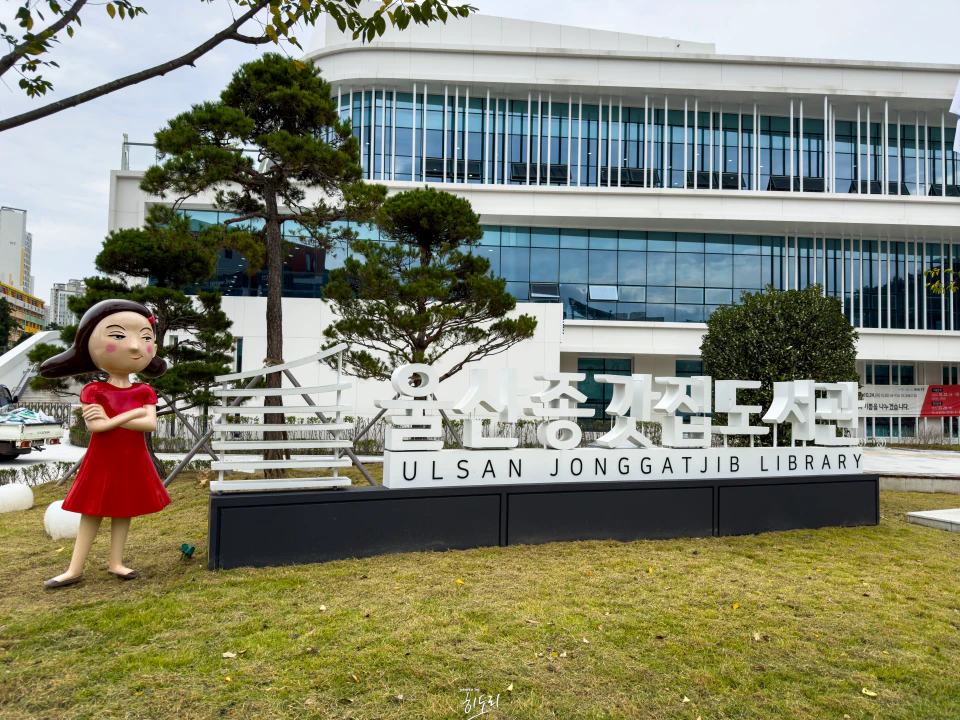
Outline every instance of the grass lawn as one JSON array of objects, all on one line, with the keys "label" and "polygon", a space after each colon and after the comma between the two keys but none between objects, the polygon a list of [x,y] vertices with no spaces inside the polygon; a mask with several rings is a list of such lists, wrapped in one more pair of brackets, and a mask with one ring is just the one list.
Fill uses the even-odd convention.
[{"label": "grass lawn", "polygon": [[[41,521],[47,502],[64,497],[66,488],[39,487],[32,511],[0,515],[0,718],[465,718],[461,687],[499,696],[499,708],[483,718],[837,718],[959,718],[960,707],[960,535],[905,524],[905,511],[960,506],[958,496],[883,493],[881,526],[704,539],[623,543],[589,542],[389,556],[300,567],[206,571],[207,492],[187,473],[171,487],[174,503],[164,512],[134,521],[126,562],[145,577],[126,584],[106,574],[107,533],[97,539],[83,584],[50,593],[40,583],[65,569],[73,544],[48,540]],[[192,561],[181,562],[179,548],[187,540],[198,547]]]}]

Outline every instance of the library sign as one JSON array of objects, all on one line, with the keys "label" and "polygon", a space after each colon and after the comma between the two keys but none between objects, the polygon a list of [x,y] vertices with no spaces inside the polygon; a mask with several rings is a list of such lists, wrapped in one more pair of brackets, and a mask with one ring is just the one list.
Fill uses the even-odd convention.
[{"label": "library sign", "polygon": [[[587,399],[575,384],[586,379],[583,373],[536,373],[533,378],[548,385],[542,391],[526,395],[519,386],[517,369],[502,369],[495,385],[487,370],[471,370],[469,389],[458,402],[436,399],[440,376],[427,364],[407,364],[393,371],[391,382],[398,398],[375,401],[387,413],[383,486],[390,488],[424,488],[583,482],[811,476],[862,473],[860,452],[856,435],[859,415],[858,383],[819,383],[807,379],[774,383],[774,400],[761,419],[766,426],[750,425],[750,416],[761,413],[762,407],[738,404],[737,391],[761,387],[758,381],[718,380],[705,376],[685,378],[646,375],[595,375],[596,381],[614,386],[607,411],[613,420],[611,429],[586,448],[578,447],[583,435],[576,419],[593,417],[593,409],[577,407]],[[540,448],[518,448],[518,438],[494,435],[489,429],[522,421],[540,422],[536,433]],[[463,421],[463,450],[443,450],[443,420],[448,413]],[[660,424],[662,447],[655,447],[644,433],[644,424]],[[794,444],[777,447],[778,426],[789,422]],[[750,447],[726,447],[729,436],[750,436]],[[753,447],[755,437],[773,433],[773,447]],[[713,412],[727,414],[728,425],[713,425]],[[723,447],[711,447],[714,434],[723,437]],[[662,393],[653,391],[654,381],[665,389]]]}]

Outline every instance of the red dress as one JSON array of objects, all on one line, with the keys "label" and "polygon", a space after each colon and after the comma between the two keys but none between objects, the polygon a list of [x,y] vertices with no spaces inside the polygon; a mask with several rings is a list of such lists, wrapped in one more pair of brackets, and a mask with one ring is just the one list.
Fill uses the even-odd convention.
[{"label": "red dress", "polygon": [[[91,516],[117,518],[134,517],[159,511],[170,503],[170,498],[159,477],[147,450],[144,433],[120,427],[104,432],[94,433],[78,474],[63,504],[63,509]],[[80,393],[80,402],[86,404],[100,404],[109,418],[148,404],[157,404],[157,395],[148,384],[136,383],[128,388],[120,388],[105,382],[94,382],[86,385]]]}]

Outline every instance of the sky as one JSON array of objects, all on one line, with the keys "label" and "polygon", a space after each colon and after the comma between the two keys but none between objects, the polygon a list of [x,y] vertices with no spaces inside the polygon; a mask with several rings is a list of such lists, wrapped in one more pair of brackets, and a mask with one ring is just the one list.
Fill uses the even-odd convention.
[{"label": "sky", "polygon": [[[28,229],[33,235],[35,294],[46,301],[52,284],[95,274],[93,260],[106,234],[110,170],[119,168],[124,132],[132,142],[149,142],[166,121],[198,102],[215,99],[239,64],[260,55],[267,47],[227,43],[202,58],[195,64],[31,124],[0,133],[0,205],[28,210]],[[715,43],[717,53],[943,63],[960,64],[960,52],[945,29],[956,19],[957,0],[920,0],[906,5],[900,0],[663,0],[470,0],[484,14]],[[138,0],[148,13],[133,20],[109,19],[103,4],[89,5],[73,40],[65,37],[53,56],[61,68],[43,72],[56,88],[39,100],[26,98],[9,71],[0,81],[0,117],[7,117],[181,55],[229,24],[234,0]],[[0,0],[0,21],[8,24],[22,0]],[[305,48],[313,29],[296,30]]]}]

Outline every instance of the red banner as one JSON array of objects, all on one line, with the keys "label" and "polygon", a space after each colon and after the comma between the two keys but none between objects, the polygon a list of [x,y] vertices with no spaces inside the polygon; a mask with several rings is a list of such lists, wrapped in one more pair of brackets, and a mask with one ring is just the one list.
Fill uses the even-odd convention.
[{"label": "red banner", "polygon": [[921,409],[921,416],[927,417],[960,416],[960,385],[929,385]]}]

